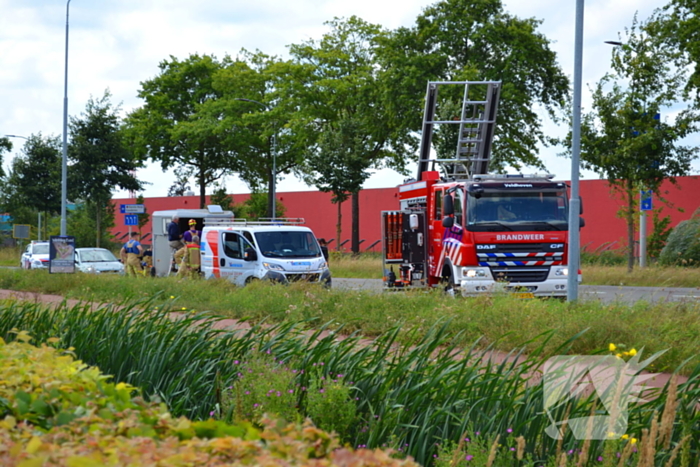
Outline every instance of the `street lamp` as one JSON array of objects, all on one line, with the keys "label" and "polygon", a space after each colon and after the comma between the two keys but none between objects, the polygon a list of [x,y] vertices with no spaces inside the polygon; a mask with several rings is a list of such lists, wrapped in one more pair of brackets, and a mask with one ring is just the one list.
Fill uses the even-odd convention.
[{"label": "street lamp", "polygon": [[574,71],[572,122],[572,155],[571,178],[571,192],[569,218],[569,232],[567,291],[567,301],[578,301],[578,273],[580,262],[580,246],[579,219],[581,202],[579,195],[580,133],[581,109],[582,67],[584,0],[576,0],[575,30]]},{"label": "street lamp", "polygon": [[67,96],[68,74],[68,56],[69,22],[69,8],[70,0],[68,0],[66,6],[66,23],[65,46],[65,63],[64,86],[63,126],[62,163],[61,188],[61,209],[60,236],[66,236],[66,214],[67,192],[67,115],[68,100]]},{"label": "street lamp", "polygon": [[[272,200],[271,205],[271,219],[274,221],[276,217],[276,150],[276,129],[272,136],[272,145],[271,149],[273,161],[272,176],[271,184],[270,188],[270,192]],[[271,110],[269,106],[261,102],[255,100],[244,98],[235,98],[235,100],[249,102],[257,104],[263,107],[268,111]]]}]

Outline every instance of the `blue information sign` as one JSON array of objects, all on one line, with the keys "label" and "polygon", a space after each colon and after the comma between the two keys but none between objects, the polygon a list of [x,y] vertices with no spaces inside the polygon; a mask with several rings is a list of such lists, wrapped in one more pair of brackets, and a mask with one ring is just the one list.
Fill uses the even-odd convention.
[{"label": "blue information sign", "polygon": [[132,204],[130,205],[120,204],[120,213],[123,214],[141,214],[145,213],[145,206],[142,204]]},{"label": "blue information sign", "polygon": [[134,226],[138,225],[138,215],[136,214],[128,214],[124,216],[125,224],[125,226]]},{"label": "blue information sign", "polygon": [[641,190],[641,197],[640,210],[643,211],[650,211],[653,209],[652,206],[652,190]]}]

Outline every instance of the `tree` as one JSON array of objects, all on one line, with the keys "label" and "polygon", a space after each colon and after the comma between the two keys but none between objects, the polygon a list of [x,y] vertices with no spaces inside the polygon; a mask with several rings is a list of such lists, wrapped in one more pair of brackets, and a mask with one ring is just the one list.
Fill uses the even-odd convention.
[{"label": "tree", "polygon": [[227,194],[226,189],[224,185],[218,185],[210,197],[210,203],[213,205],[218,205],[225,211],[234,211],[234,204],[232,196]]},{"label": "tree", "polygon": [[9,173],[4,177],[2,202],[3,210],[12,214],[15,222],[23,222],[34,223],[37,219],[37,213],[44,213],[54,215],[60,211],[61,203],[60,199],[61,187],[61,143],[59,137],[44,137],[39,134],[29,136],[22,149],[21,154],[12,161]]},{"label": "tree", "polygon": [[213,85],[215,75],[231,61],[226,57],[221,63],[213,56],[195,54],[182,61],[173,57],[160,63],[160,75],[142,83],[138,96],[145,100],[145,104],[129,114],[126,120],[127,137],[137,156],[143,160],[148,159],[159,162],[164,171],[173,167],[179,170],[181,175],[187,177],[194,176],[198,183],[201,209],[205,207],[207,186],[228,173],[235,164],[222,141],[223,136],[219,133],[220,116],[209,112],[199,112],[200,107],[208,102],[217,100],[221,94]]},{"label": "tree", "polygon": [[3,153],[12,151],[13,146],[9,138],[5,137],[0,137],[0,178],[4,177],[5,173],[3,167]]},{"label": "tree", "polygon": [[135,177],[135,171],[139,164],[134,156],[125,145],[120,126],[121,122],[118,116],[119,108],[114,108],[110,102],[110,92],[106,91],[101,99],[90,98],[80,118],[72,118],[69,125],[71,139],[68,155],[71,162],[68,173],[69,183],[69,195],[75,200],[80,200],[94,208],[95,220],[96,246],[100,247],[100,241],[110,222],[102,222],[103,218],[112,216],[110,209],[111,205],[112,190],[117,188],[132,191],[142,190],[143,186]]},{"label": "tree", "polygon": [[[698,155],[698,149],[681,145],[677,142],[697,129],[698,113],[688,108],[682,109],[679,100],[686,73],[684,69],[671,66],[679,59],[678,51],[663,46],[649,38],[643,27],[639,28],[636,17],[623,45],[613,49],[612,73],[602,78],[593,92],[593,111],[582,116],[581,143],[581,160],[584,167],[595,171],[608,180],[612,187],[627,201],[621,213],[627,224],[628,240],[628,270],[632,271],[634,263],[635,216],[637,212],[637,195],[640,189],[650,190],[661,199],[660,185],[666,178],[675,183],[675,177],[689,174],[691,163]],[[676,119],[661,118],[661,114],[672,106]],[[626,81],[627,87],[619,84]]]},{"label": "tree", "polygon": [[187,176],[182,175],[178,169],[175,170],[176,180],[173,185],[169,187],[167,195],[168,197],[183,196],[191,190]]},{"label": "tree", "polygon": [[[150,221],[150,216],[146,209],[144,209],[144,213],[138,215],[138,225],[139,235],[143,235],[142,230],[145,225]],[[145,204],[145,199],[143,195],[139,194],[135,201],[136,201],[136,204]]]},{"label": "tree", "polygon": [[298,86],[298,66],[288,61],[283,61],[260,52],[252,53],[242,49],[238,58],[217,74],[214,86],[222,95],[221,99],[208,102],[199,109],[203,117],[218,122],[217,133],[224,141],[226,149],[233,156],[229,166],[231,171],[237,173],[253,192],[259,192],[262,186],[267,185],[267,217],[272,217],[273,200],[271,195],[276,178],[291,171],[298,166],[304,155],[306,140],[301,128],[294,124],[300,109],[290,97],[288,88]]},{"label": "tree", "polygon": [[693,72],[688,77],[685,88],[688,93],[695,90],[695,101],[700,104],[700,4],[695,0],[671,0],[665,7],[657,11],[652,20],[647,23],[646,27],[650,37],[664,46],[674,50],[679,50],[682,54],[681,66],[688,62],[694,66]]},{"label": "tree", "polygon": [[[369,175],[369,168],[393,167],[403,172],[408,157],[415,147],[415,141],[397,119],[390,115],[385,103],[392,90],[386,87],[377,55],[387,32],[354,16],[346,20],[336,19],[327,23],[332,29],[319,41],[312,40],[290,47],[290,54],[304,65],[304,84],[291,91],[299,104],[301,124],[308,128],[307,134],[317,135],[316,139],[307,141],[309,150],[302,170],[306,181],[318,187],[321,191],[332,192],[334,201],[340,204],[351,195],[353,201],[352,218],[352,252],[359,253],[359,191]],[[340,240],[340,217],[336,229]]]},{"label": "tree", "polygon": [[402,119],[408,132],[420,130],[426,85],[428,80],[501,80],[502,84],[490,169],[496,172],[510,166],[519,169],[524,165],[544,168],[538,153],[540,145],[548,145],[551,140],[542,133],[542,115],[547,115],[555,121],[560,119],[567,108],[569,81],[560,68],[555,54],[549,47],[549,40],[537,30],[542,21],[533,18],[521,19],[504,12],[500,0],[442,0],[426,8],[411,28],[399,28],[388,37],[380,55],[382,65],[386,70],[383,80],[393,102],[389,106],[395,119]]}]

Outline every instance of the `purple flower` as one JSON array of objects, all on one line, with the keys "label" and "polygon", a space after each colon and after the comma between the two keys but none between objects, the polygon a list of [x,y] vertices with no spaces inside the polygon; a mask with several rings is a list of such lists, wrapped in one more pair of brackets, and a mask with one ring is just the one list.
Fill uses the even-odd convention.
[{"label": "purple flower", "polygon": [[320,362],[319,365],[323,366],[324,364],[324,362]]},{"label": "purple flower", "polygon": [[466,455],[465,460],[467,461],[471,461],[473,459],[473,455]]},{"label": "purple flower", "polygon": [[238,365],[236,364],[239,364],[239,362],[240,361],[236,360],[235,359],[234,364]]},{"label": "purple flower", "polygon": [[476,436],[480,435],[480,432],[478,431],[476,432],[475,433]]},{"label": "purple flower", "polygon": [[603,457],[601,456],[600,456],[597,458],[598,462],[602,462],[603,461]]},{"label": "purple flower", "polygon": [[470,438],[465,438],[464,441],[466,442],[470,442]]},{"label": "purple flower", "polygon": [[252,406],[254,407],[258,407],[259,405],[260,404],[256,403]]},{"label": "purple flower", "polygon": [[511,451],[515,451],[516,450],[515,447],[511,447],[510,450]]},{"label": "purple flower", "polygon": [[322,387],[319,391],[320,393],[324,393],[325,391]]},{"label": "purple flower", "polygon": [[511,433],[513,432],[512,428],[508,428],[506,431],[508,432],[506,433]]},{"label": "purple flower", "polygon": [[250,394],[250,391],[245,391],[245,394],[248,395]]},{"label": "purple flower", "polygon": [[341,378],[345,375],[340,374],[339,375],[338,373],[337,378]]},{"label": "purple flower", "polygon": [[212,416],[214,416],[215,412],[216,411],[211,411],[209,415]]},{"label": "purple flower", "polygon": [[293,393],[293,389],[289,389],[288,392],[288,393],[292,394]]}]

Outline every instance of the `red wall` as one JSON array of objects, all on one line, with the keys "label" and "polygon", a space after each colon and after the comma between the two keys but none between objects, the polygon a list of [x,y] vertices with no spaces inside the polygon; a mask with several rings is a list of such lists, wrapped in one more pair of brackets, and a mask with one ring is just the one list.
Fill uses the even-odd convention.
[{"label": "red wall", "polygon": [[[599,248],[617,248],[626,245],[626,222],[616,215],[623,203],[619,195],[614,195],[606,180],[580,180],[580,192],[583,202],[585,225],[581,230],[580,245],[590,251]],[[305,224],[313,230],[317,237],[329,240],[336,237],[337,205],[331,204],[331,194],[314,191],[300,192],[279,192],[276,199],[286,208],[285,217],[300,217],[305,219]],[[360,239],[365,239],[361,246],[364,251],[381,237],[380,211],[398,209],[397,188],[363,189],[360,193]],[[677,188],[667,181],[662,187],[662,193],[673,207],[666,207],[658,199],[654,199],[654,208],[663,207],[661,217],[671,215],[671,227],[689,218],[700,205],[700,176],[679,177]],[[181,208],[199,208],[199,196],[146,198],[145,204],[147,212]],[[341,243],[351,238],[351,201],[342,203],[342,220]],[[123,224],[123,215],[116,214],[117,227],[113,231],[119,238],[129,230]],[[118,204],[135,204],[135,198],[113,199],[118,210]],[[235,204],[243,203],[249,194],[233,194]],[[648,236],[653,230],[651,216],[647,217]],[[151,230],[150,223],[141,231],[144,235]],[[382,245],[377,244],[371,249],[378,252]],[[342,246],[346,250],[350,248],[349,241]],[[337,246],[335,241],[330,244],[333,250]],[[147,237],[143,243],[150,243]],[[685,212],[679,212],[678,208],[682,208]]]}]

